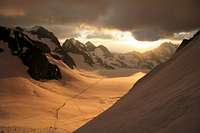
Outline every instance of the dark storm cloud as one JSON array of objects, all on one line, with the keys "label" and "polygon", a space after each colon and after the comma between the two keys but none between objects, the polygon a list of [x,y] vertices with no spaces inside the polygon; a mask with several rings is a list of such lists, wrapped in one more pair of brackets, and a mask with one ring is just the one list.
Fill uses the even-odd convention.
[{"label": "dark storm cloud", "polygon": [[86,36],[87,39],[99,39],[97,38],[104,39],[112,39],[115,37],[110,34],[108,34],[101,32],[94,32],[96,33],[92,33]]},{"label": "dark storm cloud", "polygon": [[[143,29],[139,29],[132,31],[132,33],[136,40],[145,41],[154,41],[158,40],[162,38],[162,39],[169,38],[173,38],[174,34],[171,32],[163,31],[159,29],[159,30],[152,28],[147,28]],[[183,36],[182,39],[184,38]]]},{"label": "dark storm cloud", "polygon": [[199,15],[200,9],[200,0],[128,0],[122,1],[122,0],[113,4],[112,8],[110,8],[110,13],[109,11],[106,17],[102,17],[102,22],[108,25],[116,27],[122,29],[127,30],[134,29],[133,35],[140,40],[156,40],[162,38],[168,37],[173,35],[173,33],[187,31],[191,31],[196,29],[200,27],[200,19]]},{"label": "dark storm cloud", "polygon": [[[81,1],[83,0],[59,0],[55,1],[51,0],[1,0],[0,3],[0,15],[1,23],[9,25],[9,24],[13,25],[14,24],[28,25],[37,24],[57,24],[76,23],[83,22],[92,23],[95,19],[96,21],[97,17],[104,13],[107,4],[102,0],[97,1],[87,0]],[[6,11],[8,12],[12,12],[19,11],[19,10],[25,14],[21,16],[10,15],[6,16]]]},{"label": "dark storm cloud", "polygon": [[56,36],[60,37],[59,38],[59,39],[74,38],[79,37],[79,34],[78,36],[76,32],[75,34],[74,26],[72,25],[44,25],[42,26],[48,29],[48,30],[54,33],[56,33]]},{"label": "dark storm cloud", "polygon": [[69,25],[77,23],[88,23],[94,25],[115,28],[122,30],[132,31],[132,32],[136,39],[140,40],[144,40],[151,41],[169,37],[176,33],[190,31],[200,28],[200,19],[199,15],[200,9],[200,0],[55,0],[57,1],[49,0],[0,0],[0,24],[7,25],[34,25],[38,24],[53,25]]}]

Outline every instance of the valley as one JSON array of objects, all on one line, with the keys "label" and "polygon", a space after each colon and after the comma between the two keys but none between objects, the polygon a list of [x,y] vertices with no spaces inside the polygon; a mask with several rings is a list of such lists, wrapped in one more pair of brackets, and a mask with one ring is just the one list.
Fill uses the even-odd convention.
[{"label": "valley", "polygon": [[200,0],[78,0],[0,0],[0,133],[200,133],[200,63],[199,59],[200,55]]},{"label": "valley", "polygon": [[[159,92],[158,98],[167,97],[157,89],[171,82],[175,82],[179,83],[180,74],[185,75],[185,72],[191,72],[192,69],[196,70],[199,64],[195,64],[191,58],[195,54],[199,55],[196,43],[199,41],[198,34],[189,40],[183,42],[178,50],[176,45],[166,43],[155,49],[144,53],[139,53],[134,51],[130,53],[112,53],[104,45],[96,46],[90,42],[84,44],[75,39],[68,39],[61,45],[56,37],[50,32],[42,27],[37,26],[30,29],[25,29],[18,27],[12,28],[0,27],[0,57],[1,61],[0,78],[0,133],[18,133],[25,132],[34,133],[61,133],[65,132],[69,133],[76,132],[87,133],[95,131],[96,132],[110,132],[114,131],[120,133],[132,131],[133,129],[125,126],[119,127],[118,122],[128,123],[125,120],[133,117],[142,122],[144,117],[133,116],[152,109],[146,105],[151,105],[156,108],[164,105],[156,102],[160,101],[155,96],[155,99],[151,97],[155,92]],[[181,61],[178,65],[180,69],[177,70],[176,66],[172,66],[174,75],[178,71],[180,72],[171,78],[170,71],[163,72],[164,77],[158,75],[156,80],[151,79],[153,75],[166,67],[167,70],[171,69],[169,64],[175,62],[179,62],[179,57]],[[194,45],[190,49],[195,52],[186,58],[181,57],[182,53],[187,45],[191,43]],[[144,124],[145,127],[152,131],[161,130],[154,126],[150,127]],[[129,115],[125,114],[132,111],[136,113]],[[107,126],[107,122],[112,125],[106,128],[101,126]],[[187,65],[183,62],[184,58],[188,63]],[[138,122],[131,119],[130,123]],[[111,120],[113,115],[116,121]],[[143,83],[139,89],[136,87]],[[187,66],[187,71],[182,67]],[[121,115],[121,107],[124,115]],[[167,112],[163,111],[164,117]],[[192,64],[190,69],[188,64]],[[184,73],[180,73],[183,68]],[[162,115],[157,120],[163,118]],[[152,80],[153,83],[147,83]],[[191,42],[196,39],[196,42]],[[146,98],[151,99],[146,101]],[[100,121],[105,118],[105,121]],[[136,128],[139,132],[141,130]]]},{"label": "valley", "polygon": [[13,132],[19,133],[23,131],[41,132],[62,131],[72,132],[107,109],[111,106],[124,95],[126,94],[136,81],[145,75],[145,69],[142,73],[138,70],[127,71],[125,68],[119,71],[115,70],[101,70],[101,72],[106,71],[106,74],[98,74],[98,72],[91,72],[84,70],[71,69],[61,61],[48,56],[48,60],[59,67],[62,74],[62,79],[58,80],[44,80],[38,81],[31,78],[26,71],[28,70],[17,57],[12,55],[4,42],[1,42],[1,48],[5,50],[0,55],[1,60],[0,67],[1,65],[0,76],[0,102],[1,100],[0,109],[0,130],[10,133]]}]

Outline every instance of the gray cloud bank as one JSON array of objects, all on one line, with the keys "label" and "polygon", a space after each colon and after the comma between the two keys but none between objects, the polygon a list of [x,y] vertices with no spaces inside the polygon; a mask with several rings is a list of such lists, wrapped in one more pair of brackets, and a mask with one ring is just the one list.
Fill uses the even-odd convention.
[{"label": "gray cloud bank", "polygon": [[[101,26],[110,28],[114,28],[127,31],[131,31],[137,40],[146,41],[154,41],[159,39],[168,38],[172,37],[174,33],[185,32],[192,31],[200,28],[200,19],[199,15],[200,9],[200,0],[0,0],[0,25],[20,25],[24,26],[37,25],[47,25],[51,26],[60,25],[66,25],[68,26],[76,24],[84,23],[97,26]],[[57,32],[64,31],[60,28]]]}]

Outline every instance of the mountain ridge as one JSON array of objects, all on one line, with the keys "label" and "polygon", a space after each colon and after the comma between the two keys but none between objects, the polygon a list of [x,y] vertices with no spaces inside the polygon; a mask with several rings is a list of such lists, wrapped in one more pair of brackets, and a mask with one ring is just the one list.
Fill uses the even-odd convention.
[{"label": "mountain ridge", "polygon": [[[116,69],[123,68],[128,69],[126,68],[147,69],[151,69],[159,64],[164,62],[172,56],[175,51],[176,47],[172,47],[172,43],[166,43],[166,46],[162,45],[158,48],[152,51],[147,52],[143,54],[134,51],[130,53],[121,54],[117,53],[113,53],[108,50],[104,45],[95,46],[92,42],[87,42],[84,44],[77,40],[73,38],[66,39],[66,41],[61,45],[57,38],[54,34],[43,27],[39,26],[35,26],[31,28],[27,28],[15,27],[13,28],[1,27],[1,39],[5,38],[7,41],[10,40],[8,45],[11,46],[14,56],[22,52],[24,56],[19,55],[22,60],[25,60],[26,56],[32,55],[30,51],[25,53],[22,48],[19,47],[21,44],[23,48],[24,43],[29,43],[30,46],[33,45],[33,47],[37,48],[40,52],[45,61],[48,57],[44,54],[50,54],[48,55],[58,60],[61,60],[67,65],[71,68],[95,70],[100,69]],[[28,65],[27,61],[23,61],[25,65]],[[15,46],[10,44],[15,43]],[[32,64],[37,64],[37,60],[36,62]],[[81,57],[84,60],[80,60]],[[18,51],[13,50],[17,49]],[[35,61],[36,59],[32,60]],[[38,52],[33,52],[36,53]],[[37,58],[39,57],[34,57]],[[55,68],[58,69],[60,68]]]},{"label": "mountain ridge", "polygon": [[55,65],[49,62],[48,59],[45,54],[47,54],[51,52],[51,51],[47,45],[43,43],[36,40],[32,40],[29,36],[17,29],[13,29],[2,27],[0,27],[0,32],[1,36],[0,40],[2,40],[7,43],[7,44],[10,49],[13,56],[17,56],[18,58],[22,60],[23,64],[27,66],[28,68],[27,72],[28,72],[31,77],[37,80],[44,79],[61,79],[62,75],[61,77],[60,69]]},{"label": "mountain ridge", "polygon": [[135,132],[144,133],[148,132],[149,133],[186,133],[189,131],[193,133],[198,133],[200,130],[199,124],[200,120],[199,113],[200,108],[198,106],[200,102],[199,98],[200,94],[199,88],[200,82],[199,78],[200,73],[199,69],[200,65],[198,58],[200,54],[199,49],[200,35],[192,37],[194,38],[189,41],[188,45],[181,50],[175,53],[175,55],[168,61],[158,66],[145,76],[136,83],[128,93],[108,110],[76,131],[74,133],[93,133],[91,132],[102,133],[112,132],[119,133],[130,133]]},{"label": "mountain ridge", "polygon": [[[87,68],[82,67],[82,65],[78,65],[77,67],[83,69],[93,69],[104,68],[108,69],[129,68],[141,68],[152,69],[159,64],[164,62],[168,60],[175,52],[178,46],[171,43],[164,43],[162,44],[157,48],[153,50],[145,52],[146,53],[140,53],[135,51],[126,53],[113,53],[111,52],[103,45],[96,46],[90,42],[88,42],[84,44],[77,40],[73,38],[71,42],[70,39],[67,39],[63,45],[64,48],[66,52],[73,53],[72,57],[72,59],[74,55],[74,61],[79,63],[80,62],[76,56],[83,56],[84,60],[83,62],[82,60],[82,64],[87,63],[83,66],[85,66],[88,64]],[[74,47],[72,49],[71,45],[72,46]],[[69,42],[70,41],[70,43],[66,43]]]}]

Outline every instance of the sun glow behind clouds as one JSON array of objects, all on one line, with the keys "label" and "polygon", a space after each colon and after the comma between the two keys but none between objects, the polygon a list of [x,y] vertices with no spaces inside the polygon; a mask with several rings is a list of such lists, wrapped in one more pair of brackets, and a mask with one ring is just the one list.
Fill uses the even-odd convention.
[{"label": "sun glow behind clouds", "polygon": [[104,45],[112,51],[115,52],[128,52],[135,51],[144,52],[153,49],[157,47],[161,44],[165,42],[180,43],[179,41],[166,40],[161,40],[152,42],[144,41],[139,41],[135,39],[131,32],[127,31],[122,31],[114,29],[100,28],[92,26],[84,25],[83,24],[75,28],[75,31],[76,39],[84,43],[85,43],[88,41],[90,41],[96,45]]}]

